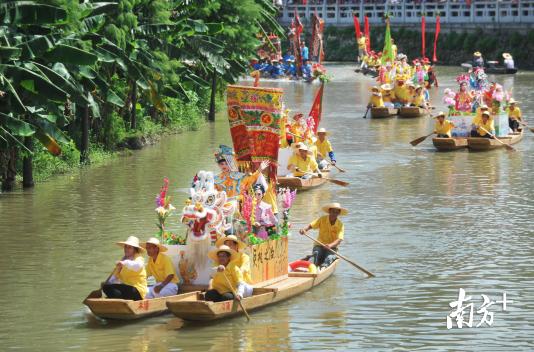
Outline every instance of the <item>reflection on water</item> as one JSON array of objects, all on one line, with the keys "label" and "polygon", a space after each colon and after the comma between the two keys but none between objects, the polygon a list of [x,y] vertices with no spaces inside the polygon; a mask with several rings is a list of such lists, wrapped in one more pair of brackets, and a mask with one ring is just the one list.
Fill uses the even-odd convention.
[{"label": "reflection on water", "polygon": [[[97,166],[54,179],[31,190],[19,190],[0,196],[0,246],[6,250],[0,261],[0,279],[5,291],[0,300],[0,349],[113,351],[180,351],[411,350],[469,350],[476,344],[478,350],[532,350],[533,308],[532,239],[534,210],[531,175],[534,171],[532,135],[526,132],[515,153],[499,150],[482,153],[464,151],[437,153],[429,139],[414,149],[408,142],[430,132],[436,121],[429,118],[371,120],[362,118],[369,96],[368,88],[377,83],[371,78],[355,74],[351,65],[326,66],[333,79],[325,88],[322,126],[333,133],[330,138],[343,173],[333,170],[331,177],[352,183],[347,189],[328,183],[318,189],[298,194],[292,213],[290,260],[300,259],[313,245],[296,231],[321,214],[320,206],[337,200],[351,211],[343,220],[346,232],[341,252],[378,277],[365,280],[360,272],[343,262],[331,278],[313,290],[275,306],[253,313],[249,323],[242,317],[208,323],[188,322],[166,315],[133,322],[97,320],[80,302],[106,278],[121,253],[114,243],[134,234],[144,240],[155,233],[154,200],[164,178],[169,176],[172,204],[178,207],[185,202],[188,181],[199,169],[217,171],[212,156],[219,144],[232,144],[225,116],[200,131],[164,138],[161,143],[104,166]],[[446,316],[452,312],[448,304],[457,298],[459,288],[464,288],[477,309],[482,303],[481,293],[499,301],[504,291],[513,302],[504,312],[500,305],[488,308],[495,313],[493,326],[446,330]],[[320,86],[316,84],[268,81],[263,85],[284,87],[284,101],[293,113],[308,112]],[[507,77],[489,76],[509,90],[512,86],[528,123],[534,103],[530,90],[531,72]],[[456,89],[456,76],[462,73],[460,67],[438,68],[439,89],[432,88],[431,99],[438,110],[446,110],[441,100],[444,88]],[[177,215],[167,221],[173,231],[184,231]],[[483,316],[475,314],[474,326]]]}]

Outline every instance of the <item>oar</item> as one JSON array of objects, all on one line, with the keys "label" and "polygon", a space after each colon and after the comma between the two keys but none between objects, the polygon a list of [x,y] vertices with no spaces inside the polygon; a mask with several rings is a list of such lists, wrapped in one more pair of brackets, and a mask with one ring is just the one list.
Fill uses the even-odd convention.
[{"label": "oar", "polygon": [[[225,278],[235,298],[237,298],[237,295],[226,275],[225,276],[224,271],[222,274]],[[243,305],[240,299],[239,301],[238,301],[241,308],[243,310],[247,317],[248,321],[252,320],[251,319]]]},{"label": "oar", "polygon": [[[345,187],[347,187],[350,183],[342,181],[329,178],[325,177],[321,177],[317,176],[312,173],[304,172],[307,174],[312,175],[313,178],[322,178],[338,185]],[[296,170],[301,170],[298,168],[296,168]]]},{"label": "oar", "polygon": [[516,150],[508,144],[506,144],[501,141],[493,135],[493,134],[486,130],[481,126],[480,127],[480,128],[490,135],[494,139],[498,141],[499,141],[499,143],[503,144],[503,145],[508,151],[515,152]]},{"label": "oar", "polygon": [[426,105],[424,105],[426,110],[430,116],[430,117],[434,117],[433,116],[430,112],[428,108],[427,109]]},{"label": "oar", "polygon": [[524,126],[530,129],[533,134],[534,132],[534,128],[532,128],[525,124]]},{"label": "oar", "polygon": [[340,172],[346,172],[346,171],[340,168],[336,165],[334,165],[325,157],[318,151],[317,150],[317,155],[327,161],[327,163],[328,163],[333,166],[337,168]]},{"label": "oar", "polygon": [[[425,140],[435,132],[432,132],[431,134],[417,138],[409,143],[413,146],[415,146],[419,144]],[[438,131],[445,127],[449,125],[450,124],[448,124],[441,127],[436,131]]]},{"label": "oar", "polygon": [[[88,295],[86,299],[98,298],[102,298],[102,293],[103,287],[100,288],[100,289],[93,291]],[[105,286],[113,275],[116,269],[116,267],[109,276],[104,283],[104,287]]]},{"label": "oar", "polygon": [[367,110],[364,116],[362,117],[365,118],[366,118],[367,113],[369,112],[370,108],[367,108]]},{"label": "oar", "polygon": [[[335,254],[341,258],[345,260],[360,270],[366,274],[370,277],[375,277],[375,275],[374,275],[368,271],[358,265],[340,254],[328,248],[329,251]],[[306,232],[304,235],[316,242],[324,248],[326,246],[325,245],[307,234]]]}]

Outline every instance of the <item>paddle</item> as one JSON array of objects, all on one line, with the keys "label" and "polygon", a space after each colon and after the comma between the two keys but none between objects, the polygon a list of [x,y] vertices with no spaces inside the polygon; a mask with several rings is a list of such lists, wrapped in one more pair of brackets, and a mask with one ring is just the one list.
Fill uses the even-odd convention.
[{"label": "paddle", "polygon": [[525,124],[524,126],[530,129],[533,134],[534,132],[534,128],[532,128]]},{"label": "paddle", "polygon": [[[345,187],[347,187],[350,183],[342,181],[329,178],[325,177],[321,177],[317,176],[312,173],[304,172],[307,174],[312,175],[313,178],[322,178],[338,185]],[[299,168],[295,167],[295,168],[297,171],[300,170]]]},{"label": "paddle", "polygon": [[362,117],[365,118],[366,118],[366,116],[370,109],[370,107],[368,107],[366,112],[364,116]]},{"label": "paddle", "polygon": [[426,105],[424,105],[426,110],[430,116],[430,117],[434,117],[433,116],[430,112],[428,108],[427,109]]},{"label": "paddle", "polygon": [[[103,287],[100,288],[100,289],[93,291],[88,295],[86,299],[98,298],[102,298],[102,293]],[[104,287],[105,286],[113,275],[115,271],[118,268],[115,268],[109,276],[104,283]]]},{"label": "paddle", "polygon": [[346,172],[346,171],[340,168],[336,165],[334,165],[325,157],[318,151],[317,150],[317,155],[321,158],[322,158],[328,162],[326,163],[328,163],[333,166],[337,168],[340,172]]},{"label": "paddle", "polygon": [[[234,296],[235,297],[237,297],[237,295],[226,275],[225,276],[224,271],[222,274],[226,280],[230,288],[231,289]],[[240,299],[238,302],[242,310],[243,310],[247,317],[248,321],[252,320],[251,319],[249,315],[243,305]]]},{"label": "paddle", "polygon": [[[425,140],[435,132],[432,132],[432,133],[426,136],[423,136],[416,139],[410,142],[411,145],[414,146],[418,145],[419,144]],[[450,124],[448,124],[439,128],[437,131],[441,130],[444,127],[448,126]]]},{"label": "paddle", "polygon": [[[366,274],[370,277],[375,277],[375,275],[374,275],[368,271],[358,265],[340,254],[332,250],[333,249],[326,248],[327,249],[331,252],[335,254],[339,257],[345,260],[360,270]],[[325,248],[325,246],[325,245],[307,234],[306,232],[304,235],[309,238],[316,242],[324,248]]]},{"label": "paddle", "polygon": [[503,144],[503,145],[508,151],[515,152],[516,150],[512,147],[509,145],[504,143],[494,136],[493,134],[486,130],[481,126],[480,127],[480,128],[490,135],[492,138],[498,141],[499,141],[499,143]]}]

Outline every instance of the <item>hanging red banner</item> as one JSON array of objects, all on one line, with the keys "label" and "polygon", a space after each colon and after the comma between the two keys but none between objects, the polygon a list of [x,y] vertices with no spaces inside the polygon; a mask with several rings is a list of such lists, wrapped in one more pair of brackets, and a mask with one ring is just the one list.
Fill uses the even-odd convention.
[{"label": "hanging red banner", "polygon": [[422,50],[423,60],[425,57],[425,18],[426,17],[422,16]]},{"label": "hanging red banner", "polygon": [[440,31],[440,18],[441,17],[437,16],[436,26],[436,30],[434,46],[433,62],[435,63],[437,61],[436,52],[437,43],[439,31]]},{"label": "hanging red banner", "polygon": [[364,26],[365,34],[367,38],[367,48],[369,52],[370,50],[370,44],[369,27],[369,21],[367,16],[365,16],[365,21]]},{"label": "hanging red banner", "polygon": [[354,23],[356,32],[357,40],[359,39],[361,35],[360,24],[358,20],[354,14],[353,15]]}]

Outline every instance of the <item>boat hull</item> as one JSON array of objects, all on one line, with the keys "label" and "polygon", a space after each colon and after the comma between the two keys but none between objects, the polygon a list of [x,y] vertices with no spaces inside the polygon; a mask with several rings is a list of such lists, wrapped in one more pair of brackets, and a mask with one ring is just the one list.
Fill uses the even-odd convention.
[{"label": "boat hull", "polygon": [[[289,273],[289,277],[278,282],[259,288],[254,288],[253,296],[245,298],[241,301],[245,309],[250,313],[264,308],[300,294],[318,285],[331,276],[338,266],[340,260],[339,258],[327,268],[318,274],[308,273]],[[201,295],[197,295],[196,297],[192,296],[184,299],[171,300],[167,301],[167,306],[173,315],[181,319],[193,321],[209,321],[238,316],[245,314],[237,301],[228,301],[215,303],[203,301]]]},{"label": "boat hull", "polygon": [[440,151],[458,150],[459,149],[467,148],[468,144],[467,141],[468,137],[463,137],[441,138],[437,138],[437,137],[432,139],[433,145]]},{"label": "boat hull", "polygon": [[[476,150],[491,150],[495,149],[504,148],[504,145],[493,139],[480,137],[471,137],[467,139],[469,147]],[[509,137],[497,137],[500,141],[506,144],[512,145],[518,143],[522,138],[523,133],[524,129],[520,129],[520,132],[513,133],[509,133]]]},{"label": "boat hull", "polygon": [[423,109],[418,107],[412,106],[414,107],[402,107],[400,110],[400,117],[405,118],[411,118],[422,117],[426,112],[427,111]]},{"label": "boat hull", "polygon": [[394,109],[374,107],[372,108],[371,109],[371,114],[372,118],[376,119],[381,118],[386,118],[390,117],[395,116],[398,114],[398,109]]},{"label": "boat hull", "polygon": [[373,78],[378,77],[379,73],[380,72],[373,70],[368,69],[370,68],[364,68],[360,71],[365,75],[368,75]]},{"label": "boat hull", "polygon": [[[518,72],[518,68],[508,69],[502,66],[498,67],[484,67],[484,70],[486,74],[515,74]],[[463,65],[462,63],[462,67],[465,71],[469,71],[472,67],[471,64],[464,63]]]},{"label": "boat hull", "polygon": [[[293,177],[279,176],[278,179],[278,184],[280,188],[295,189],[302,191],[308,190],[319,186],[328,181],[324,178],[320,178],[302,179],[297,177]],[[320,170],[324,177],[329,177],[330,170]]]}]

